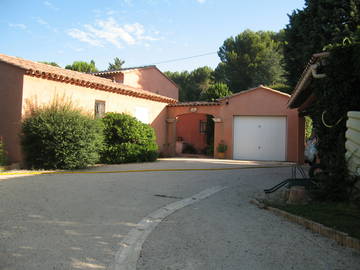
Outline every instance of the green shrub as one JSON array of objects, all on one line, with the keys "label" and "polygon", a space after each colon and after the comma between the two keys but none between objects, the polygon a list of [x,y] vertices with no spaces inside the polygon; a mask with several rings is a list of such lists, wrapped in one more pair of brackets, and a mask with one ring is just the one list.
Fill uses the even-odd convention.
[{"label": "green shrub", "polygon": [[305,116],[305,139],[310,139],[310,138],[312,134],[313,128],[313,124],[312,120],[309,116]]},{"label": "green shrub", "polygon": [[223,142],[222,142],[218,144],[217,151],[221,153],[225,153],[227,150],[227,145]]},{"label": "green shrub", "polygon": [[104,124],[104,147],[101,153],[101,161],[105,163],[115,164],[118,163],[141,162],[150,161],[155,161],[158,156],[158,147],[156,143],[156,139],[154,130],[150,126],[139,121],[135,118],[129,115],[122,113],[123,114],[115,113],[107,113],[102,120]]},{"label": "green shrub", "polygon": [[0,166],[4,166],[8,164],[8,162],[6,152],[4,148],[4,145],[0,137]]},{"label": "green shrub", "polygon": [[39,107],[33,107],[23,121],[22,126],[21,142],[23,151],[25,156],[25,161],[28,167],[37,169],[41,168],[46,169],[70,169],[83,168],[98,161],[103,139],[102,132],[102,124],[100,120],[95,120],[89,115],[83,113],[69,102],[61,100],[54,100],[50,105]]}]

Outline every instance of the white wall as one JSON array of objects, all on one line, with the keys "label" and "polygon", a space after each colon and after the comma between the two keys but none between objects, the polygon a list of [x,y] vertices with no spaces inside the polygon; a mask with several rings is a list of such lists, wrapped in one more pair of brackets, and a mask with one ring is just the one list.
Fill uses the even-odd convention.
[{"label": "white wall", "polygon": [[347,140],[346,143],[346,157],[348,161],[348,164],[350,172],[354,174],[360,175],[360,111],[351,111],[348,114],[346,138]]}]

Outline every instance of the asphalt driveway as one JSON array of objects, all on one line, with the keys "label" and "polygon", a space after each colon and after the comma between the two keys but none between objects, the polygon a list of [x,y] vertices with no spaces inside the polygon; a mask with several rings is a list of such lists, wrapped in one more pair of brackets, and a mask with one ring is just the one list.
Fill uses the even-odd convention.
[{"label": "asphalt driveway", "polygon": [[[215,185],[226,186],[228,190],[242,190],[239,194],[231,197],[235,202],[238,198],[242,204],[248,201],[254,193],[272,185],[291,175],[291,167],[277,167],[287,164],[271,163],[243,162],[219,160],[183,159],[164,159],[155,163],[117,165],[93,168],[86,171],[91,173],[59,174],[24,176],[0,176],[0,269],[4,270],[25,269],[30,270],[67,269],[107,269],[114,261],[115,254],[121,247],[124,238],[132,228],[136,227],[138,222],[148,214],[170,203],[186,198]],[[193,224],[194,215],[183,213],[181,209],[178,213],[183,220],[189,215],[189,222]],[[156,263],[148,261],[156,268],[147,268],[146,261],[141,261],[139,265],[143,269],[158,269]],[[171,170],[170,169],[191,169],[212,169],[210,170]],[[262,168],[249,169],[248,166],[261,166]],[[149,238],[156,236],[156,230]],[[182,267],[177,269],[198,269]],[[146,241],[146,247],[152,244]],[[252,211],[260,211],[254,207]],[[226,168],[234,168],[229,170],[222,170]],[[149,170],[135,172],[134,170]]]}]

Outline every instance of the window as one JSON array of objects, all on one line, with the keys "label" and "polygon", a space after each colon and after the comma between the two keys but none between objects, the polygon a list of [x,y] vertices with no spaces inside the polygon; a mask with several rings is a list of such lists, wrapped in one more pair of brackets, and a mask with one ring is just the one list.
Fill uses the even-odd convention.
[{"label": "window", "polygon": [[200,119],[200,133],[206,133],[207,127],[207,121],[201,121]]},{"label": "window", "polygon": [[105,101],[101,101],[97,100],[95,102],[95,118],[102,118],[104,116],[105,112]]}]

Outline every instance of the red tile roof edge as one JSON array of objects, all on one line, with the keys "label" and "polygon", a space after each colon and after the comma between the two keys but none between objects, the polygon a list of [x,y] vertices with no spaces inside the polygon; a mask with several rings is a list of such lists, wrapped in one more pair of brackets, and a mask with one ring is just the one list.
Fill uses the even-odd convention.
[{"label": "red tile roof edge", "polygon": [[219,102],[198,102],[194,101],[196,102],[180,102],[167,105],[170,107],[179,107],[184,106],[182,107],[191,106],[218,106],[222,104]]},{"label": "red tile roof edge", "polygon": [[104,78],[84,73],[79,72],[56,67],[47,64],[39,63],[24,59],[0,54],[0,62],[15,66],[24,70],[26,75],[61,82],[99,90],[111,92],[150,100],[172,104],[178,102],[174,99],[156,94],[142,89],[138,89],[133,87],[113,82],[109,79]]}]

